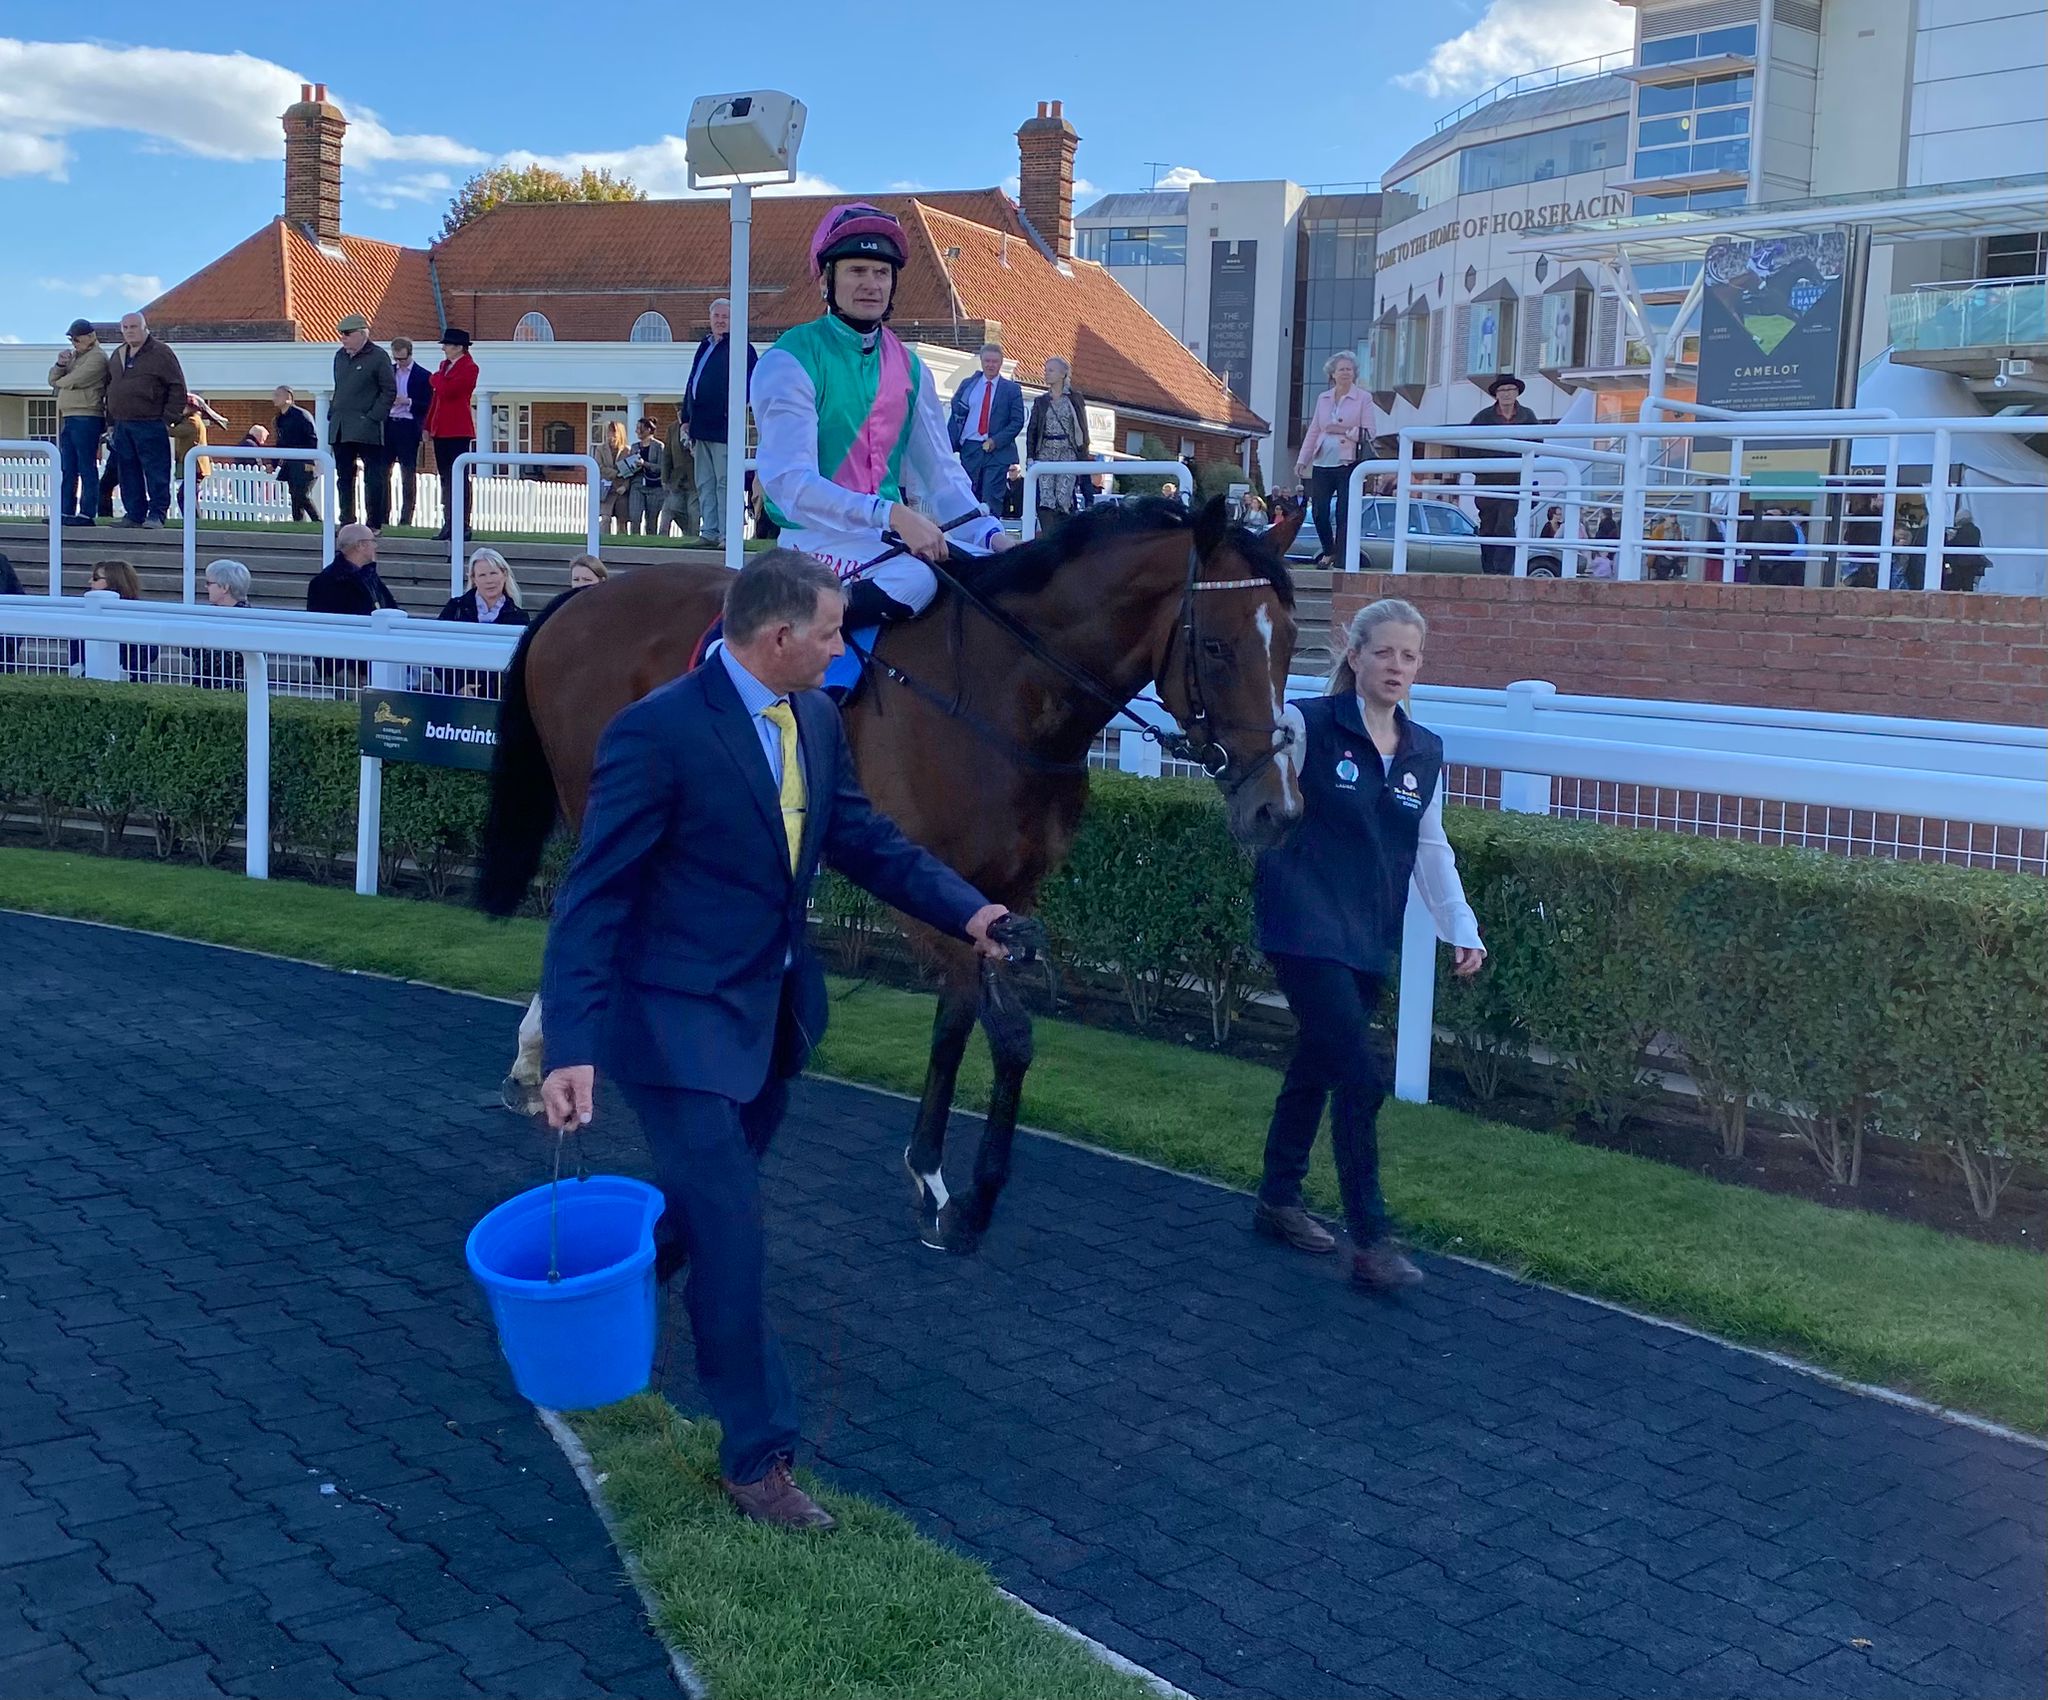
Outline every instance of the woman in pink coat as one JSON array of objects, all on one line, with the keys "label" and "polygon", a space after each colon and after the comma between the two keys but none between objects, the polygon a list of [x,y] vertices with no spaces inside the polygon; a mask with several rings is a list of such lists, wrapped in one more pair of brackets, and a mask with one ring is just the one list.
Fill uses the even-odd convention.
[{"label": "woman in pink coat", "polygon": [[1359,366],[1354,354],[1342,350],[1327,360],[1324,371],[1332,386],[1319,396],[1297,460],[1296,474],[1307,484],[1310,510],[1322,548],[1316,563],[1349,571],[1354,564],[1348,549],[1348,504],[1346,488],[1352,466],[1369,453],[1377,419],[1369,395],[1358,386]]}]

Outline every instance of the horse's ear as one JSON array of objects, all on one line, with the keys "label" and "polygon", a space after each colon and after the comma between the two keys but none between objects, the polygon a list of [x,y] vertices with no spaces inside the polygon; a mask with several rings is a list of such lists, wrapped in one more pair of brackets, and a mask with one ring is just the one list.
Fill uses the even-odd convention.
[{"label": "horse's ear", "polygon": [[1212,498],[1196,510],[1194,526],[1194,543],[1198,555],[1205,559],[1211,556],[1224,539],[1229,527],[1228,505],[1220,495]]},{"label": "horse's ear", "polygon": [[1284,561],[1306,517],[1305,505],[1275,497],[1273,506],[1279,510],[1270,526],[1260,537],[1259,542],[1275,561]]}]

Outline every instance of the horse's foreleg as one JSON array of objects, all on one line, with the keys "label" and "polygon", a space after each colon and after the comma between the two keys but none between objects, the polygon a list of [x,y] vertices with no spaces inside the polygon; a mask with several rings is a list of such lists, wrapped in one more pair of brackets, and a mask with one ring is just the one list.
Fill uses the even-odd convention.
[{"label": "horse's foreleg", "polygon": [[518,1114],[532,1115],[540,1113],[542,1108],[539,1091],[543,1076],[542,1063],[542,1016],[540,995],[535,993],[519,1024],[517,1054],[501,1087],[501,1098],[506,1108]]},{"label": "horse's foreleg", "polygon": [[939,994],[926,1081],[904,1162],[912,1182],[919,1234],[927,1246],[942,1248],[938,1221],[948,1202],[948,1192],[941,1173],[947,1128],[959,1067],[975,1023],[977,994],[971,977],[963,987],[948,978]]},{"label": "horse's foreleg", "polygon": [[993,1067],[993,1083],[986,1123],[979,1145],[971,1188],[948,1207],[942,1230],[945,1248],[960,1255],[974,1252],[990,1224],[996,1203],[1007,1181],[1023,1083],[1034,1055],[1032,1021],[1015,992],[997,979],[998,995],[980,999],[979,1014],[990,1044]]}]

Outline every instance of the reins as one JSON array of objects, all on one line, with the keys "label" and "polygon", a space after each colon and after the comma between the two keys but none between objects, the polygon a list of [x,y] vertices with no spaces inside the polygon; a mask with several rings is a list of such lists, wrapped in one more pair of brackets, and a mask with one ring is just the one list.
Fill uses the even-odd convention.
[{"label": "reins", "polygon": [[[1084,668],[1053,651],[1029,627],[981,593],[946,564],[926,562],[937,578],[1031,657],[1107,713],[1105,729],[1122,717],[1143,740],[1157,745],[1166,756],[1200,766],[1207,775],[1232,792],[1256,777],[1293,738],[1290,729],[1275,727],[1282,736],[1240,775],[1229,778],[1232,758],[1216,737],[1218,731],[1259,729],[1218,722],[1209,710],[1200,675],[1198,592],[1276,588],[1265,576],[1216,582],[1200,580],[1201,555],[1191,541],[1176,636],[1183,648],[1183,683],[1190,709],[1180,731],[1166,732],[1130,713],[1128,702]],[[985,740],[1003,748],[1018,764],[1042,773],[1070,775],[1086,771],[1086,760],[1065,762],[1044,758],[963,704],[964,688],[948,696],[870,649],[856,649],[863,661],[937,710],[964,721]],[[855,578],[909,550],[903,540],[885,532],[893,547],[858,568]],[[978,514],[969,512],[943,524],[940,531],[949,531]],[[1163,701],[1156,703],[1165,713],[1174,713]]]}]

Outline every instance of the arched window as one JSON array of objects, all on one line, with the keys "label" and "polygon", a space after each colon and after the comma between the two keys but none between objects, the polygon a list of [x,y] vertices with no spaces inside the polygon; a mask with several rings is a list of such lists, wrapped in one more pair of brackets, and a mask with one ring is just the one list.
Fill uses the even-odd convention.
[{"label": "arched window", "polygon": [[671,343],[673,339],[670,325],[663,315],[651,310],[640,314],[633,323],[629,335],[629,341],[637,343]]},{"label": "arched window", "polygon": [[551,324],[545,315],[536,311],[529,311],[521,316],[513,330],[513,340],[520,342],[552,342],[556,338]]}]

